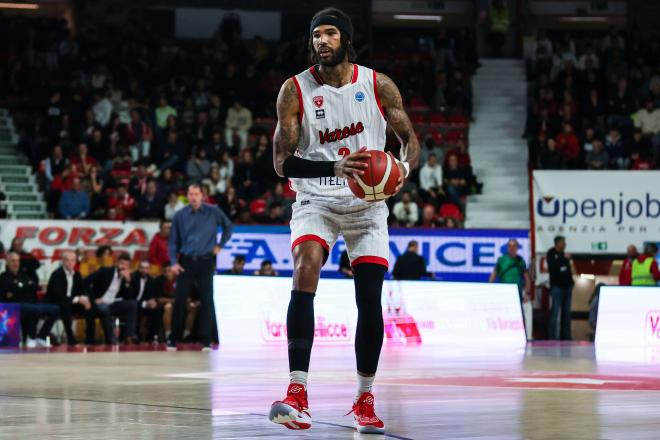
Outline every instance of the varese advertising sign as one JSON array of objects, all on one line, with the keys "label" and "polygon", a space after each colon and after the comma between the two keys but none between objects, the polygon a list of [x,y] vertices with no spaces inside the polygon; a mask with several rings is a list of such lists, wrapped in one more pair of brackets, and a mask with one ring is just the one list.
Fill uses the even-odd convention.
[{"label": "varese advertising sign", "polygon": [[628,244],[640,245],[645,241],[660,241],[660,171],[533,171],[533,201],[535,244],[536,252],[544,252],[553,246],[553,238],[557,235],[567,236],[569,252],[580,253],[624,253]]}]

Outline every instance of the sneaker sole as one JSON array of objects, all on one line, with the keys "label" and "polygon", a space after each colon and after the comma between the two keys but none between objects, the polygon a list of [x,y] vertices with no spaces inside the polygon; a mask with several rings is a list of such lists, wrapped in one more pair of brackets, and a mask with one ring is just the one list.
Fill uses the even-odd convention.
[{"label": "sneaker sole", "polygon": [[299,412],[294,408],[281,402],[276,402],[271,407],[269,415],[269,420],[274,423],[282,425],[293,430],[302,430],[311,428],[311,417],[306,413]]},{"label": "sneaker sole", "polygon": [[357,421],[354,421],[354,428],[358,431],[356,432],[367,434],[384,434],[385,432],[385,427],[380,428],[373,426],[369,425],[365,426],[360,426]]}]

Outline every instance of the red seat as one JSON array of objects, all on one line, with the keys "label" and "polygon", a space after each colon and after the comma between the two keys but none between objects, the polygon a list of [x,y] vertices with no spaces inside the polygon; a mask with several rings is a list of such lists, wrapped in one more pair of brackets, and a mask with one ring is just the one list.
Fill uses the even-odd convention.
[{"label": "red seat", "polygon": [[440,207],[439,212],[440,216],[444,218],[451,217],[457,220],[462,221],[463,215],[460,209],[456,204],[452,203],[445,203]]},{"label": "red seat", "polygon": [[410,119],[413,124],[426,124],[426,118],[424,114],[422,113],[416,112],[410,114]]},{"label": "red seat", "polygon": [[433,124],[442,124],[447,122],[447,119],[443,113],[436,112],[432,113],[431,113],[429,118],[429,122]]},{"label": "red seat", "polygon": [[266,208],[266,201],[263,199],[256,199],[251,202],[249,206],[250,212],[252,215],[256,216],[260,216],[264,215]]}]

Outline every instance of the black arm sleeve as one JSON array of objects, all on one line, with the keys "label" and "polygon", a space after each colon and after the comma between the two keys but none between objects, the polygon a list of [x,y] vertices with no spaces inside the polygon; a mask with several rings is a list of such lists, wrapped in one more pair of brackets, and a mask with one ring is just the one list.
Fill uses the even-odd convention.
[{"label": "black arm sleeve", "polygon": [[305,159],[291,155],[283,163],[282,168],[284,176],[290,178],[306,178],[327,177],[331,177],[335,175],[334,168],[334,161],[314,161]]}]

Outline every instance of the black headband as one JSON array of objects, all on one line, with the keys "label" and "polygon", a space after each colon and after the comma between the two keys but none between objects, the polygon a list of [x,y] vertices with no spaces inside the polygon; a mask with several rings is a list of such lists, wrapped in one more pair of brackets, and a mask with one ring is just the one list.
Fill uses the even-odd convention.
[{"label": "black headband", "polygon": [[317,27],[321,25],[331,25],[337,27],[343,34],[347,35],[349,40],[353,40],[353,27],[350,20],[341,15],[331,14],[333,15],[321,15],[314,18],[310,24],[310,35],[312,34],[313,30]]}]

